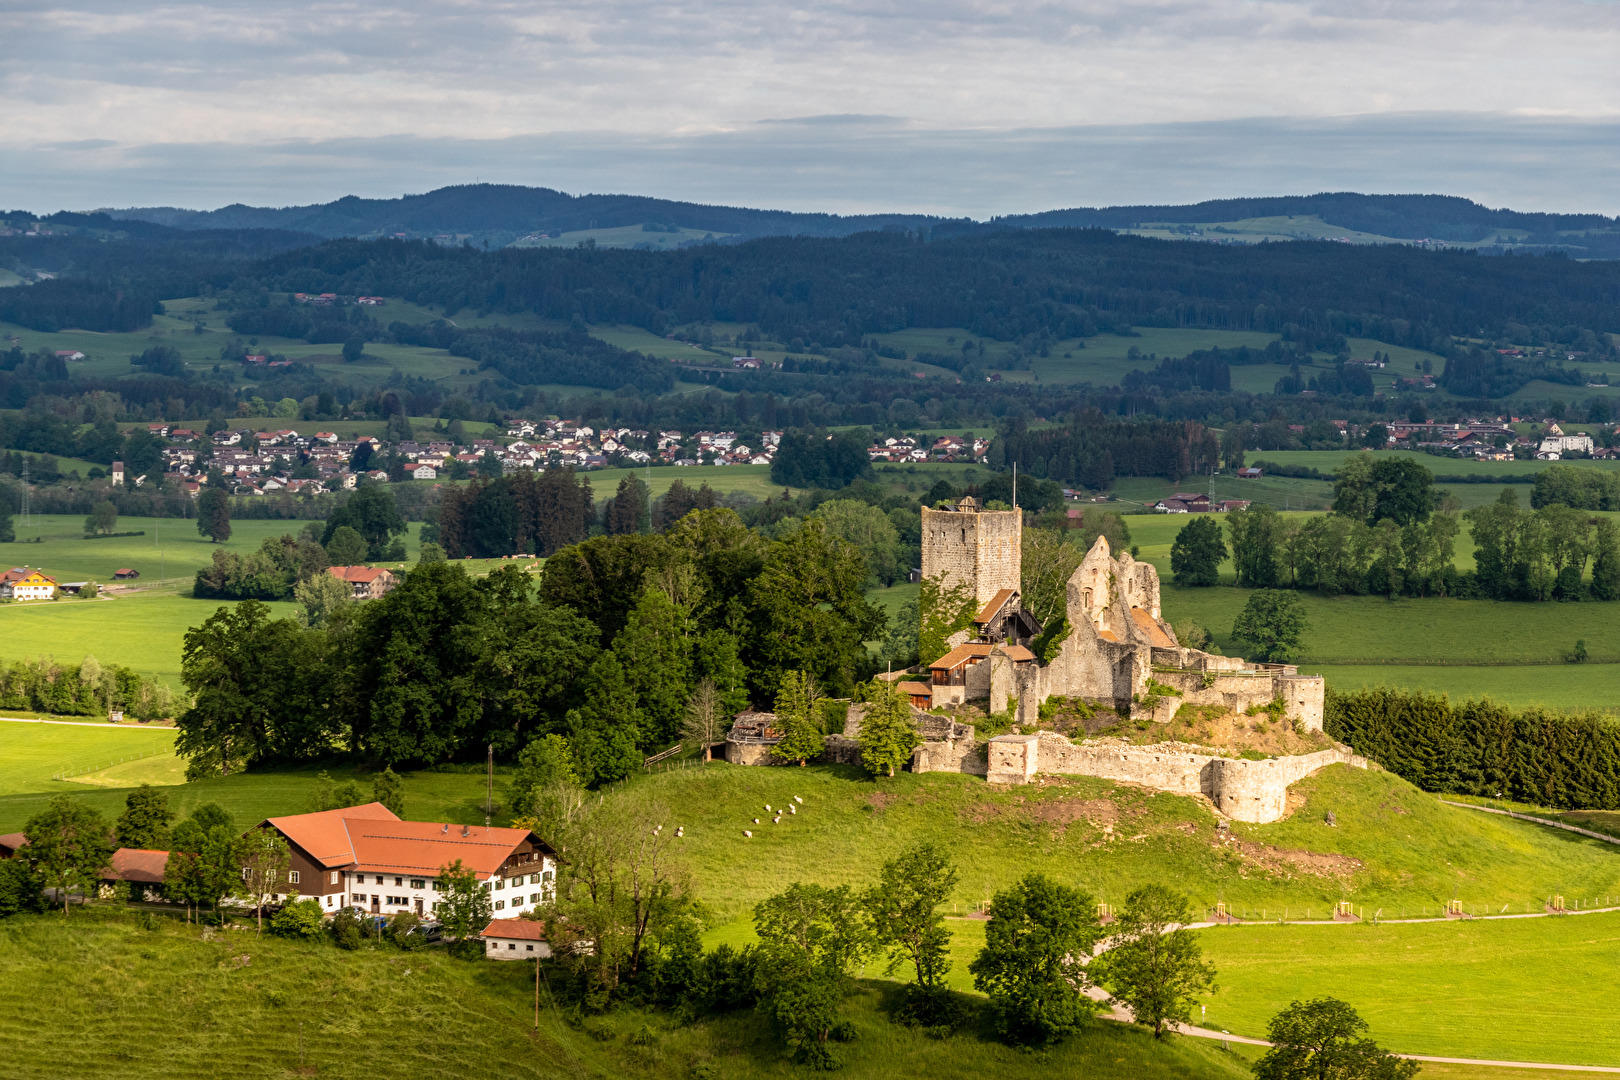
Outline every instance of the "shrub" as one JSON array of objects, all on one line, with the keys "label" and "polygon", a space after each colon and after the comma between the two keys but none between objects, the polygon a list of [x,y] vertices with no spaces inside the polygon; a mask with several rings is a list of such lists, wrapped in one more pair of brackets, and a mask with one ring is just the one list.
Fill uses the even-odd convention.
[{"label": "shrub", "polygon": [[273,934],[284,937],[308,940],[319,938],[324,933],[324,916],[319,903],[312,899],[289,901],[272,917],[270,929]]}]

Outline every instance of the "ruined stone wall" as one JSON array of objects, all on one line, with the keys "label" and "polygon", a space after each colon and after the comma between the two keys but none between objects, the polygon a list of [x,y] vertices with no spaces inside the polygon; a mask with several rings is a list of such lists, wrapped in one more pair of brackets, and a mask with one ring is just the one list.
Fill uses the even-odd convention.
[{"label": "ruined stone wall", "polygon": [[1025,784],[1041,773],[1087,775],[1128,782],[1184,795],[1206,795],[1221,813],[1236,820],[1260,823],[1280,820],[1286,811],[1288,786],[1330,764],[1341,763],[1367,769],[1367,760],[1339,747],[1310,754],[1262,760],[1230,759],[1166,748],[1113,745],[1075,745],[1062,736],[1045,731],[1037,735],[1001,736],[990,740],[987,750],[987,781],[994,783]]},{"label": "ruined stone wall", "polygon": [[1324,731],[1325,679],[1321,676],[1294,675],[1281,675],[1277,679],[1278,692],[1285,704],[1285,715],[1303,730],[1319,732]]}]

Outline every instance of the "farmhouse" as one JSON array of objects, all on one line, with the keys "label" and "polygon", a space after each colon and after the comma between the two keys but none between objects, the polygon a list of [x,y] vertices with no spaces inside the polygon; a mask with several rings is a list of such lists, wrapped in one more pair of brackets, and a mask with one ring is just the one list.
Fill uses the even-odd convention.
[{"label": "farmhouse", "polygon": [[21,832],[0,834],[0,860],[13,857],[16,851],[27,844],[26,834]]},{"label": "farmhouse", "polygon": [[113,576],[115,580],[126,581],[136,580],[140,577],[140,573],[137,569],[131,568],[120,568],[115,570]]},{"label": "farmhouse", "polygon": [[292,853],[289,881],[301,897],[314,899],[328,915],[346,906],[384,916],[404,911],[430,915],[440,901],[440,871],[458,861],[475,875],[491,898],[494,911],[518,912],[532,908],[551,896],[557,865],[555,851],[530,830],[403,821],[378,802],[364,805],[266,820],[256,827],[272,829],[285,839]]},{"label": "farmhouse", "polygon": [[546,924],[537,920],[521,918],[493,919],[482,932],[481,937],[486,944],[486,954],[490,959],[503,960],[521,960],[551,957],[552,951],[545,938]]},{"label": "farmhouse", "polygon": [[26,567],[14,568],[0,575],[0,599],[30,600],[53,599],[57,593],[58,583],[52,578],[37,570],[31,571]]},{"label": "farmhouse", "polygon": [[379,598],[392,590],[397,583],[395,575],[390,570],[358,566],[335,566],[328,569],[330,575],[351,584],[354,600]]}]

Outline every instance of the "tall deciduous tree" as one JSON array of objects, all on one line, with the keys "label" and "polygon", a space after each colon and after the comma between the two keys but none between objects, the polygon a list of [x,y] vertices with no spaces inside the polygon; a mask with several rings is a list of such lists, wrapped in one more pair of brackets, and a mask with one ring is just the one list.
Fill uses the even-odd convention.
[{"label": "tall deciduous tree", "polygon": [[404,558],[404,545],[400,538],[406,530],[406,523],[399,511],[392,492],[383,484],[363,483],[329,516],[322,540],[323,545],[329,545],[342,527],[352,528],[365,540],[367,547],[366,561],[390,561]]},{"label": "tall deciduous tree", "polygon": [[1198,516],[1190,519],[1177,534],[1171,548],[1171,568],[1177,585],[1210,586],[1217,584],[1219,577],[1219,566],[1226,557],[1226,548],[1220,525],[1211,517]]},{"label": "tall deciduous tree", "polygon": [[1056,883],[1041,874],[1029,874],[1009,889],[996,893],[990,905],[985,947],[970,965],[977,988],[989,996],[1003,1036],[1014,1042],[1040,1045],[1054,1042],[1079,1029],[1099,1006],[1083,993],[1090,979],[1080,959],[1089,955],[1101,932],[1091,895]]},{"label": "tall deciduous tree", "polygon": [[85,804],[66,795],[58,795],[28,821],[24,831],[28,841],[28,856],[45,885],[56,890],[66,916],[71,892],[77,891],[84,895],[94,888],[109,865],[114,848],[111,832],[99,814]]},{"label": "tall deciduous tree", "polygon": [[910,699],[891,683],[875,681],[863,687],[866,710],[860,722],[858,739],[863,767],[873,776],[894,776],[896,769],[904,766],[921,740],[913,719]]},{"label": "tall deciduous tree", "polygon": [[1259,589],[1252,594],[1234,622],[1232,636],[1247,644],[1251,658],[1266,662],[1280,662],[1297,657],[1303,645],[1303,635],[1309,627],[1302,601],[1293,593],[1272,589]]},{"label": "tall deciduous tree", "polygon": [[324,546],[326,553],[334,566],[347,566],[366,563],[369,548],[367,542],[356,529],[348,525],[342,525],[333,531],[331,537]]},{"label": "tall deciduous tree", "polygon": [[1301,1002],[1296,1000],[1270,1020],[1267,1036],[1273,1047],[1252,1066],[1257,1080],[1319,1080],[1326,1077],[1335,1080],[1408,1080],[1421,1070],[1418,1062],[1393,1056],[1363,1034],[1369,1026],[1349,1004],[1330,997]]},{"label": "tall deciduous tree", "polygon": [[889,949],[889,975],[906,962],[914,968],[915,984],[911,1013],[926,1024],[938,1019],[945,977],[951,966],[948,956],[951,937],[940,909],[957,883],[959,873],[944,850],[928,841],[912,847],[882,866],[877,884],[864,894],[863,902],[876,942]]},{"label": "tall deciduous tree", "polygon": [[775,713],[779,727],[783,734],[781,740],[771,749],[772,757],[782,761],[796,761],[802,767],[808,759],[819,755],[824,749],[825,736],[815,708],[816,693],[813,679],[803,672],[789,671],[781,675],[775,706]]},{"label": "tall deciduous tree", "polygon": [[[1044,627],[1067,614],[1067,583],[1085,556],[1085,549],[1071,539],[1068,531],[1050,528],[1026,528],[1022,533],[1021,586],[1021,605]],[[961,622],[960,612],[967,605],[959,603],[951,620],[952,632],[963,627],[956,625]],[[938,590],[935,586],[931,607],[939,604]],[[942,638],[934,644],[944,644]],[[927,659],[938,659],[937,655]]]},{"label": "tall deciduous tree", "polygon": [[142,783],[126,797],[126,808],[116,822],[116,838],[119,846],[136,849],[162,850],[168,847],[170,835],[169,824],[175,816],[165,789]]},{"label": "tall deciduous tree", "polygon": [[567,711],[567,723],[579,778],[588,786],[594,787],[629,776],[641,766],[642,757],[638,749],[638,740],[645,726],[636,694],[627,681],[621,663],[611,650],[601,654],[580,683],[583,699],[580,707]]},{"label": "tall deciduous tree", "polygon": [[1282,524],[1279,515],[1266,504],[1256,503],[1245,509],[1228,513],[1226,523],[1230,536],[1231,554],[1239,587],[1274,588],[1279,584],[1278,549],[1282,534]]},{"label": "tall deciduous tree", "polygon": [[1150,1027],[1158,1039],[1176,1022],[1191,1022],[1191,1008],[1199,996],[1214,989],[1214,968],[1203,961],[1197,936],[1185,927],[1194,920],[1186,897],[1158,884],[1149,884],[1130,893],[1111,931],[1113,945],[1100,960],[1100,980],[1115,1000],[1130,1007],[1136,1023]]},{"label": "tall deciduous tree", "polygon": [[650,584],[644,589],[623,630],[612,645],[623,667],[626,679],[637,696],[647,727],[640,738],[661,745],[678,735],[689,686],[692,644],[692,626],[689,611],[673,602],[664,589]]},{"label": "tall deciduous tree", "polygon": [[211,486],[204,489],[198,498],[197,507],[197,528],[200,534],[217,543],[228,541],[232,532],[228,497],[223,489]]},{"label": "tall deciduous tree", "polygon": [[850,973],[869,955],[875,943],[858,897],[847,885],[834,888],[797,883],[755,906],[754,925],[761,943],[757,985],[772,1015],[800,1062],[819,1068],[834,1068],[839,1061],[830,1041],[841,1005],[848,991]]},{"label": "tall deciduous tree", "polygon": [[533,818],[538,814],[547,790],[560,785],[577,787],[580,783],[568,741],[559,734],[534,736],[519,754],[515,771],[506,796],[508,812],[512,818]]},{"label": "tall deciduous tree", "polygon": [[108,500],[104,500],[94,505],[85,522],[85,533],[109,534],[115,529],[118,517],[118,511],[116,505]]},{"label": "tall deciduous tree", "polygon": [[773,543],[762,570],[751,584],[750,595],[754,616],[756,668],[762,691],[773,694],[784,672],[800,669],[834,694],[847,692],[862,675],[869,659],[863,642],[880,637],[886,624],[885,615],[866,600],[864,590],[866,572],[860,555],[853,547],[827,534],[821,522],[813,518],[789,538]]}]

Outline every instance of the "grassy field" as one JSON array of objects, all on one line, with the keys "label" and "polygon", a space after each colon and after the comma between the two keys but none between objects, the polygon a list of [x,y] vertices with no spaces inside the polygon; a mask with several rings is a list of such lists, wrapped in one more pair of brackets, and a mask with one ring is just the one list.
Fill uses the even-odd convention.
[{"label": "grassy field", "polygon": [[[1437,475],[1500,475],[1533,476],[1555,463],[1529,460],[1496,462],[1436,457],[1415,451],[1401,450],[1380,450],[1375,453],[1378,458],[1399,458],[1417,461]],[[1315,451],[1250,451],[1247,456],[1251,463],[1260,461],[1273,462],[1277,464],[1314,467],[1325,473],[1336,470],[1346,458],[1362,451],[1356,450],[1319,450]],[[1562,464],[1613,471],[1620,470],[1620,460],[1573,460]],[[1527,484],[1521,492],[1521,505],[1528,506],[1529,488]]]},{"label": "grassy field", "polygon": [[[237,931],[209,935],[167,917],[147,931],[130,914],[95,907],[63,921],[59,915],[20,916],[0,924],[0,1005],[13,1020],[0,1039],[8,1077],[24,1080],[103,1074],[169,1080],[218,1077],[225,1059],[232,1075],[270,1080],[299,1075],[344,1080],[450,1080],[469,1076],[645,1078],[658,1080],[705,1076],[719,1080],[804,1075],[750,1010],[678,1025],[671,1016],[628,1009],[571,1026],[545,993],[537,1031],[533,1026],[533,969],[529,964],[454,960],[436,950],[405,953],[383,946],[351,952]],[[845,1009],[857,1032],[839,1075],[864,1080],[925,1076],[964,1080],[991,1075],[1020,1080],[1059,1075],[1115,1080],[1236,1080],[1247,1073],[1243,1059],[1198,1039],[1157,1044],[1147,1033],[1105,1023],[1045,1054],[1020,1053],[992,1041],[982,1022],[971,1022],[947,1040],[934,1040],[887,1021],[884,983],[864,983]]]},{"label": "grassy field", "polygon": [[1584,710],[1591,709],[1620,713],[1620,663],[1590,663],[1578,665],[1516,666],[1356,665],[1304,663],[1299,666],[1302,673],[1324,675],[1335,690],[1344,691],[1383,686],[1449,695],[1455,702],[1484,696],[1520,708],[1535,706],[1556,709]]},{"label": "grassy field", "polygon": [[1209,1004],[1208,1026],[1263,1038],[1266,1019],[1290,1000],[1328,994],[1351,1002],[1370,1023],[1373,1035],[1392,1048],[1407,1053],[1620,1066],[1620,1032],[1579,1004],[1608,982],[1620,956],[1620,914],[1594,914],[1552,919],[1473,921],[1410,925],[1256,926],[1223,927],[1201,932],[1204,948],[1219,970],[1219,989]]},{"label": "grassy field", "polygon": [[[173,728],[156,728],[137,725],[28,723],[0,720],[0,793],[8,794],[73,791],[77,788],[51,777],[60,774],[74,777],[101,773],[113,766],[138,775],[137,766],[173,768],[175,760],[172,749],[176,733]],[[140,758],[126,761],[122,766],[114,765],[121,759]]]}]

